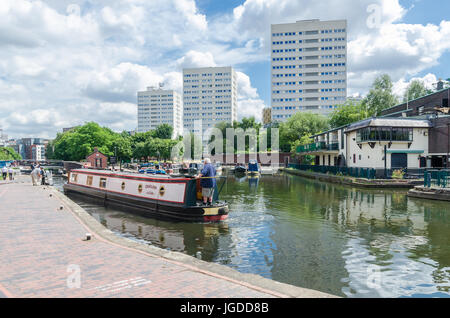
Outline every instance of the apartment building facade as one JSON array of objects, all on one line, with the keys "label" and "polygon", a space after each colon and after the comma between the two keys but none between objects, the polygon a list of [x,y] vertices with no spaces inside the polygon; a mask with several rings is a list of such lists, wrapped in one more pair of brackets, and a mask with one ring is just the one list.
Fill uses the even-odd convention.
[{"label": "apartment building facade", "polygon": [[[184,104],[183,116],[184,132],[204,133],[207,129],[212,128],[218,123],[223,122],[231,123],[237,120],[237,79],[235,71],[232,67],[208,67],[204,68],[195,68],[183,69],[183,106]],[[196,127],[196,121],[201,121],[200,125]]]},{"label": "apartment building facade", "polygon": [[271,97],[272,121],[279,122],[286,120],[297,112],[304,111],[327,115],[340,105],[345,103],[347,95],[347,20],[323,21],[318,20],[304,20],[293,23],[271,25]]},{"label": "apartment building facade", "polygon": [[137,132],[146,132],[154,129],[163,124],[167,124],[173,127],[173,138],[182,135],[183,131],[183,111],[182,98],[180,94],[173,90],[168,90],[160,88],[148,87],[146,91],[141,91],[137,93],[138,103],[138,123]]}]

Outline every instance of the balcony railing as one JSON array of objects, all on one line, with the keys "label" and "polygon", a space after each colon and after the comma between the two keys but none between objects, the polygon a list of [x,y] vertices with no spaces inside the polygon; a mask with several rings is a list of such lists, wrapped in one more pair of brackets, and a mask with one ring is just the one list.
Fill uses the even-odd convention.
[{"label": "balcony railing", "polygon": [[297,147],[297,153],[315,152],[320,151],[335,151],[339,150],[339,143],[335,142],[327,144],[326,142],[318,142],[309,144],[305,145],[302,145]]}]

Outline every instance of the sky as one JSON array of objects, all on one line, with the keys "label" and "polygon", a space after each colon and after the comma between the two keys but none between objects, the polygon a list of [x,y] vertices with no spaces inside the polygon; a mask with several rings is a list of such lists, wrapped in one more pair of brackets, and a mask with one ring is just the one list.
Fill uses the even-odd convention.
[{"label": "sky", "polygon": [[31,137],[53,138],[64,128],[95,121],[116,131],[135,130],[137,123],[137,92],[164,82],[165,87],[182,92],[182,69],[186,67],[233,66],[238,73],[238,118],[253,116],[260,121],[262,108],[270,106],[270,25],[306,19],[346,19],[348,24],[348,95],[366,95],[376,77],[385,73],[390,75],[394,83],[394,92],[401,96],[411,80],[420,79],[430,88],[440,78],[450,78],[450,18],[446,12],[450,12],[450,0],[239,0],[0,0],[0,125],[9,136],[14,138]]}]

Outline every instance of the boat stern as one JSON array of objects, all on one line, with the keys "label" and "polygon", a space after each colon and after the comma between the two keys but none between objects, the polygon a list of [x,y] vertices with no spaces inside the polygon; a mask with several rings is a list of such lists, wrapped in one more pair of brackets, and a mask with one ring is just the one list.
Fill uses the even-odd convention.
[{"label": "boat stern", "polygon": [[211,222],[222,221],[226,219],[227,219],[229,212],[229,208],[227,204],[221,204],[223,205],[209,206],[202,207],[203,213],[203,220],[206,222]]}]

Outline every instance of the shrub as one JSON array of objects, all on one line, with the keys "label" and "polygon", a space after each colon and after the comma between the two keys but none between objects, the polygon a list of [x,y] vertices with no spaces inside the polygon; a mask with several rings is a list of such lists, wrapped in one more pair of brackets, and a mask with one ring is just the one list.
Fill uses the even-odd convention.
[{"label": "shrub", "polygon": [[403,179],[404,175],[405,174],[403,170],[399,169],[398,170],[394,170],[392,174],[392,178],[395,179]]}]

